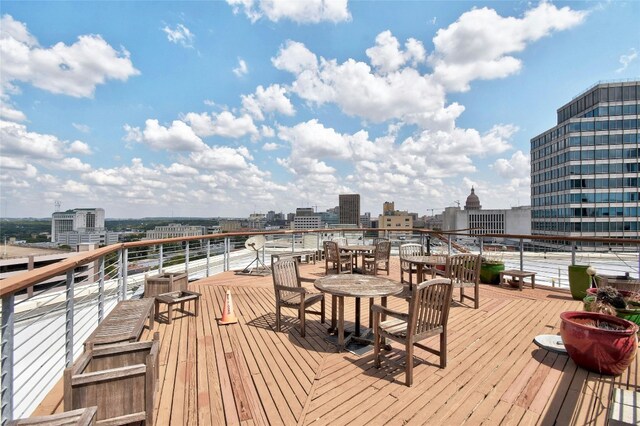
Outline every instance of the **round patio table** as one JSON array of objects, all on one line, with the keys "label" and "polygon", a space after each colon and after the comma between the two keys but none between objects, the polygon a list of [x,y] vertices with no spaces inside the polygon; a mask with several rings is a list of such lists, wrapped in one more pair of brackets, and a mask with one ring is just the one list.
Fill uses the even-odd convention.
[{"label": "round patio table", "polygon": [[336,326],[336,309],[337,307],[338,346],[340,350],[344,349],[345,344],[344,329],[344,297],[355,297],[356,301],[356,307],[355,330],[354,334],[356,338],[360,337],[360,298],[368,298],[381,297],[381,304],[386,307],[387,300],[387,296],[398,294],[402,292],[403,287],[399,282],[386,278],[373,276],[354,274],[336,274],[318,278],[313,285],[322,292],[332,295],[332,307],[331,330],[335,330]]},{"label": "round patio table", "polygon": [[354,254],[354,268],[357,268],[357,261],[359,253],[372,253],[375,249],[375,245],[339,245],[339,250],[341,251],[350,252]]},{"label": "round patio table", "polygon": [[[433,270],[437,266],[446,266],[446,260],[448,256],[444,255],[432,255],[428,256],[424,255],[416,255],[412,256],[401,257],[401,261],[416,265],[417,269],[417,274],[418,280],[421,280],[422,278],[423,271],[425,267]],[[411,290],[412,286],[412,279],[410,273],[409,290]]]}]

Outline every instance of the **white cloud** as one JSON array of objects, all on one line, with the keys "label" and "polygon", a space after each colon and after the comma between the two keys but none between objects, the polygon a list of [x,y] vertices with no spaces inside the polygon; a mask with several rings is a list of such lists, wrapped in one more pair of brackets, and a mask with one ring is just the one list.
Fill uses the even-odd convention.
[{"label": "white cloud", "polygon": [[62,158],[66,143],[51,135],[41,134],[34,132],[29,132],[25,125],[17,123],[0,120],[0,140],[2,140],[2,148],[3,154],[20,155],[28,156],[33,158],[50,159],[57,159]]},{"label": "white cloud", "polygon": [[103,186],[125,186],[129,184],[128,179],[121,174],[115,169],[99,169],[83,174],[82,176],[84,180],[92,184]]},{"label": "white cloud", "polygon": [[80,159],[73,157],[69,158],[65,158],[61,161],[49,163],[50,168],[76,172],[88,172],[92,169],[90,165],[86,163],[83,163]]},{"label": "white cloud", "polygon": [[169,167],[160,167],[166,173],[173,176],[196,176],[199,174],[197,169],[183,164],[176,163],[172,163]]},{"label": "white cloud", "polygon": [[261,121],[265,119],[264,113],[269,113],[276,112],[288,116],[294,116],[295,110],[289,98],[285,97],[286,89],[277,84],[273,84],[265,89],[260,85],[256,88],[255,94],[241,96],[243,108],[253,116],[257,120]]},{"label": "white cloud", "polygon": [[4,87],[10,87],[15,80],[32,84],[36,87],[57,94],[63,94],[75,97],[92,97],[97,85],[103,84],[110,79],[125,81],[130,77],[141,73],[132,64],[129,52],[123,48],[119,51],[114,50],[100,35],[80,35],[77,41],[70,46],[60,42],[49,48],[40,47],[34,37],[29,34],[25,25],[15,20],[9,15],[4,15],[0,22],[0,55],[3,59],[1,82]]},{"label": "white cloud", "polygon": [[251,161],[252,157],[247,149],[243,147],[238,148],[234,148],[222,146],[208,147],[205,151],[191,154],[190,158],[192,166],[199,168],[211,170],[231,170],[248,169],[247,159]]},{"label": "white cloud", "polygon": [[287,71],[294,74],[299,74],[307,70],[313,72],[317,70],[318,66],[318,61],[316,55],[306,48],[306,47],[303,43],[287,40],[284,46],[281,46],[277,57],[271,59],[274,66],[278,69]]},{"label": "white cloud", "polygon": [[64,191],[75,195],[90,194],[90,189],[88,185],[72,180],[66,180],[62,187],[63,192]]},{"label": "white cloud", "polygon": [[203,150],[207,147],[202,140],[195,134],[193,129],[183,122],[178,120],[173,121],[171,126],[167,127],[160,125],[157,119],[146,119],[144,130],[132,127],[127,124],[124,128],[127,133],[123,139],[127,141],[136,141],[147,145],[153,149],[159,150],[180,151],[199,151]]},{"label": "white cloud", "polygon": [[229,111],[224,111],[218,114],[213,113],[209,114],[205,112],[200,114],[192,112],[186,114],[183,119],[188,123],[196,134],[201,137],[213,136],[217,136],[233,138],[239,138],[248,135],[253,137],[258,136],[259,133],[251,117],[247,114],[237,117]]},{"label": "white cloud", "polygon": [[265,143],[262,148],[265,151],[272,151],[276,150],[280,148],[280,145],[276,143],[274,143],[268,142],[270,143]]},{"label": "white cloud", "polygon": [[21,122],[26,120],[26,116],[23,112],[16,109],[7,101],[9,100],[3,101],[5,100],[0,99],[0,118],[3,119],[16,122]]},{"label": "white cloud", "polygon": [[620,73],[627,69],[630,64],[638,58],[638,52],[635,48],[631,48],[628,54],[624,54],[620,56],[619,61],[622,66],[620,68],[616,69],[616,73]]},{"label": "white cloud", "polygon": [[298,124],[293,127],[288,127],[280,126],[278,130],[278,137],[282,140],[290,143],[292,147],[292,156],[294,159],[307,158],[321,158],[348,159],[351,155],[351,150],[348,142],[343,136],[331,128],[327,128],[320,124],[316,118],[312,120]]},{"label": "white cloud", "polygon": [[248,67],[246,63],[243,59],[239,58],[238,59],[238,65],[237,67],[233,69],[233,73],[238,77],[241,77],[248,74]]},{"label": "white cloud", "polygon": [[347,7],[347,0],[306,0],[302,1],[280,0],[227,0],[227,3],[232,6],[234,14],[242,12],[253,22],[255,22],[263,17],[275,22],[285,19],[300,23],[318,23],[324,21],[335,22],[333,23],[348,21],[352,18]]},{"label": "white cloud", "polygon": [[433,66],[435,78],[449,89],[456,91],[465,91],[469,89],[469,83],[473,80],[502,78],[519,71],[522,65],[520,60],[510,55],[524,50],[527,44],[549,35],[553,32],[565,30],[580,24],[585,20],[588,12],[571,10],[568,6],[559,9],[554,5],[544,1],[534,8],[527,10],[522,18],[502,17],[494,10],[486,7],[472,10],[461,15],[458,20],[447,27],[439,30],[433,40],[435,51],[429,59]]},{"label": "white cloud", "polygon": [[179,44],[186,48],[193,48],[193,44],[195,36],[187,27],[182,24],[177,24],[173,29],[168,26],[166,26],[161,30],[167,34],[167,39],[171,42],[175,44]]},{"label": "white cloud", "polygon": [[72,126],[82,133],[88,133],[92,130],[91,129],[88,125],[75,123],[72,123]]},{"label": "white cloud", "polygon": [[379,34],[376,38],[376,46],[370,48],[366,50],[366,54],[370,59],[373,66],[383,74],[385,74],[396,71],[408,62],[410,62],[415,66],[426,61],[426,52],[421,42],[412,38],[405,43],[406,51],[401,51],[399,41],[392,35],[391,31],[387,30]]},{"label": "white cloud", "polygon": [[81,154],[88,155],[92,154],[92,151],[88,144],[78,140],[71,142],[66,150],[66,152],[76,154]]},{"label": "white cloud", "polygon": [[530,157],[521,151],[517,151],[508,159],[497,159],[490,167],[498,173],[502,177],[506,179],[512,179],[517,178],[521,179],[530,177]]}]

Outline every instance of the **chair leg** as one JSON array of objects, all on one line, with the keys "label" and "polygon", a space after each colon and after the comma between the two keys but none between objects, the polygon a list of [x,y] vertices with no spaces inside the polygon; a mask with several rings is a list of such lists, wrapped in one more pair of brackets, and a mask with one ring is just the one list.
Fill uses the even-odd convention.
[{"label": "chair leg", "polygon": [[413,344],[408,340],[406,351],[406,385],[411,387],[413,383]]},{"label": "chair leg", "polygon": [[333,295],[332,296],[331,317],[331,329],[335,331],[337,326],[336,322],[337,304],[337,296]]},{"label": "chair leg", "polygon": [[373,328],[373,322],[372,307],[374,303],[374,298],[370,298],[369,301],[369,328]]},{"label": "chair leg", "polygon": [[321,300],[321,323],[325,323],[325,301],[324,296]]},{"label": "chair leg", "polygon": [[447,362],[447,336],[446,327],[445,329],[440,335],[440,368],[446,368]]},{"label": "chair leg", "polygon": [[[476,286],[474,290],[474,297],[475,295],[474,302],[474,308],[477,309],[479,308],[479,288]],[[519,284],[522,285],[522,283]]]},{"label": "chair leg", "polygon": [[379,324],[380,318],[378,312],[374,316],[374,320],[373,324],[374,330],[374,366],[379,369],[381,365],[380,358],[380,353],[381,337],[379,331]]},{"label": "chair leg", "polygon": [[280,332],[281,330],[281,326],[280,319],[281,309],[279,305],[277,303],[276,308],[276,332]]},{"label": "chair leg", "polygon": [[300,310],[299,314],[300,318],[301,336],[301,337],[305,337],[305,308],[303,304],[299,309]]}]

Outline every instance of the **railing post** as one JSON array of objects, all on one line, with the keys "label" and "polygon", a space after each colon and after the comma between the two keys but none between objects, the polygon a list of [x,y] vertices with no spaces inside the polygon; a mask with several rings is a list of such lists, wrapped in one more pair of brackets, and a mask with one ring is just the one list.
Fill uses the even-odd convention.
[{"label": "railing post", "polygon": [[98,324],[102,321],[104,314],[104,289],[105,267],[105,258],[103,255],[100,259],[99,274],[99,280],[98,284],[99,288],[98,299]]},{"label": "railing post", "polygon": [[122,300],[126,300],[127,291],[128,285],[128,250],[126,247],[123,252],[123,270],[122,277],[123,275],[123,280],[122,284],[123,288],[122,294],[123,296]]},{"label": "railing post", "polygon": [[483,239],[481,236],[479,239],[479,246],[480,254],[482,257],[483,253]]},{"label": "railing post", "polygon": [[123,272],[123,249],[119,249],[118,254],[118,278],[117,287],[118,295],[118,301],[120,301],[124,300],[124,296],[122,292]]},{"label": "railing post", "polygon": [[575,265],[576,255],[576,248],[575,244],[572,243],[571,254],[571,264],[574,265]]},{"label": "railing post", "polygon": [[448,254],[451,255],[452,247],[451,234],[449,234],[448,237]]},{"label": "railing post", "polygon": [[291,236],[291,252],[294,253],[295,251],[295,233],[292,233]]},{"label": "railing post", "polygon": [[230,241],[229,237],[225,237],[224,241],[224,245],[223,268],[224,271],[228,271],[229,269],[230,246]]},{"label": "railing post", "polygon": [[163,256],[164,258],[163,251],[163,244],[160,244],[159,249],[159,260],[158,273],[161,274],[163,273]]},{"label": "railing post", "polygon": [[187,274],[188,276],[189,272],[189,264],[190,246],[190,242],[188,241],[186,241],[185,254],[185,271]]},{"label": "railing post", "polygon": [[210,276],[210,242],[211,242],[208,238],[206,245],[206,271],[205,276],[208,277]]},{"label": "railing post", "polygon": [[66,291],[65,312],[66,316],[65,329],[65,367],[70,367],[73,362],[74,332],[74,271],[73,269],[67,272],[66,285]]},{"label": "railing post", "polygon": [[14,341],[14,309],[15,295],[12,293],[2,297],[1,343],[1,384],[2,424],[6,424],[9,420],[13,420],[13,375],[14,367],[13,363]]},{"label": "railing post", "polygon": [[523,271],[524,271],[524,258],[523,260],[524,254],[524,245],[522,237],[520,240],[520,270]]}]

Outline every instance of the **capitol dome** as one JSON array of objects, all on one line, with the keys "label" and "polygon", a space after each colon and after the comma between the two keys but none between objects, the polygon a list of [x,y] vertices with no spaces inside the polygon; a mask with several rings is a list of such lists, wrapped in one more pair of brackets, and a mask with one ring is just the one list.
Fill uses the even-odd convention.
[{"label": "capitol dome", "polygon": [[480,201],[477,195],[475,195],[474,188],[472,187],[470,195],[467,197],[465,205],[465,210],[480,210],[481,208]]}]

